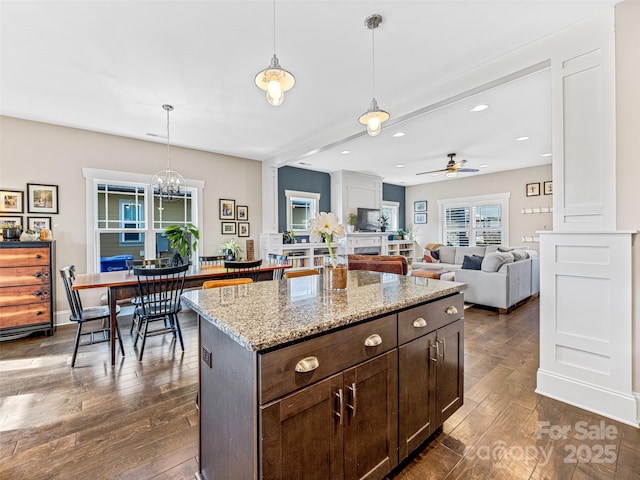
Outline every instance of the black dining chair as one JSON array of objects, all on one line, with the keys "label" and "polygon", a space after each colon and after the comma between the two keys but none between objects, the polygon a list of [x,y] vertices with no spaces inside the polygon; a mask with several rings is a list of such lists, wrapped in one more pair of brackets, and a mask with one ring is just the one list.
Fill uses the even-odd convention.
[{"label": "black dining chair", "polygon": [[[136,260],[130,259],[126,260],[127,270],[132,271],[134,267],[159,268],[171,266],[172,261],[172,257],[163,257],[161,258],[142,260]],[[137,335],[139,324],[139,319],[136,313],[136,309],[134,308],[134,311],[130,327],[130,334],[133,335],[135,330]],[[130,301],[134,307],[140,306],[141,302],[139,297],[135,297]]]},{"label": "black dining chair", "polygon": [[245,277],[252,278],[253,282],[258,282],[258,277],[262,263],[262,259],[254,261],[224,261],[224,267],[226,268],[227,276],[230,278],[240,278]]},{"label": "black dining chair", "polygon": [[200,265],[220,265],[220,266],[224,265],[224,260],[225,262],[226,256],[224,255],[218,255],[214,256],[201,256],[199,257],[199,261]]},{"label": "black dining chair", "polygon": [[[83,346],[108,342],[110,341],[110,309],[108,305],[89,307],[83,307],[79,292],[73,289],[73,284],[75,280],[75,265],[70,265],[59,270],[62,278],[71,312],[69,320],[77,323],[76,335],[71,363],[71,368],[75,367],[75,364],[79,346]],[[121,354],[125,356],[122,339],[117,319],[115,326]],[[101,328],[82,331],[84,323],[99,321]],[[116,314],[120,312],[120,307],[116,305]],[[83,337],[88,337],[83,341]]]},{"label": "black dining chair", "polygon": [[[288,261],[288,257],[285,255],[276,254],[272,253],[268,253],[268,260],[269,264],[276,265],[287,265]],[[277,269],[273,271],[273,280],[278,280],[283,279],[284,269]]]},{"label": "black dining chair", "polygon": [[[138,284],[138,296],[141,304],[135,308],[135,312],[139,319],[139,325],[135,336],[134,348],[140,338],[141,342],[137,359],[142,360],[147,337],[170,333],[179,340],[182,349],[184,352],[184,343],[178,317],[181,307],[180,297],[184,287],[185,277],[190,265],[186,265],[158,268],[134,268],[133,273],[137,276]],[[150,329],[150,324],[163,322],[161,327]]]}]

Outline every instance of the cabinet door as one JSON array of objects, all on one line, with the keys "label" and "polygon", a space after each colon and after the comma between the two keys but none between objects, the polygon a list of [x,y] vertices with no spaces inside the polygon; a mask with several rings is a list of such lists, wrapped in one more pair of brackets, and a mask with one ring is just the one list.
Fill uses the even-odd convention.
[{"label": "cabinet door", "polygon": [[399,347],[399,456],[400,462],[404,459],[432,434],[435,429],[436,361],[436,333],[432,332]]},{"label": "cabinet door", "polygon": [[456,411],[463,403],[464,350],[463,327],[463,319],[457,321],[437,330],[437,341],[439,345],[437,372],[436,422],[439,426]]},{"label": "cabinet door", "polygon": [[[345,395],[342,386],[342,375],[338,374],[281,399],[261,409],[261,478],[265,480],[321,480],[342,478],[343,464],[342,444],[344,416],[344,396],[341,409],[340,394]],[[342,410],[342,422],[339,415]]]},{"label": "cabinet door", "polygon": [[397,379],[398,371],[397,348],[387,353],[352,368],[344,372],[344,390],[346,394],[346,415],[344,431],[344,480],[372,480],[381,479],[397,465],[398,458],[397,447]]}]

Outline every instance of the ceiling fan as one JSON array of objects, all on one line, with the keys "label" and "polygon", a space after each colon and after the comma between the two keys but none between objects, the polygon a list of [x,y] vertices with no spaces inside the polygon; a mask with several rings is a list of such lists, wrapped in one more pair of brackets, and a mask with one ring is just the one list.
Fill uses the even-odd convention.
[{"label": "ceiling fan", "polygon": [[455,153],[448,154],[449,160],[446,167],[443,169],[424,172],[417,173],[416,175],[420,175],[432,173],[447,172],[447,176],[455,176],[459,172],[478,172],[478,169],[468,168],[461,168],[469,162],[465,159],[463,159],[458,162],[455,162],[454,158],[457,154]]}]

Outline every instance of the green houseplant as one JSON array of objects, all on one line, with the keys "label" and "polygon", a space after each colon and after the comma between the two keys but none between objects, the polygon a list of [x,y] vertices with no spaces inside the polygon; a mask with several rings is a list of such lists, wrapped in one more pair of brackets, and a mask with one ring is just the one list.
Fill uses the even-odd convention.
[{"label": "green houseplant", "polygon": [[381,232],[385,232],[387,228],[389,225],[389,217],[385,215],[381,215],[379,219],[379,221],[381,228]]},{"label": "green houseplant", "polygon": [[177,250],[182,259],[191,257],[193,251],[196,249],[199,238],[199,229],[191,223],[179,225],[178,224],[165,227],[164,235],[168,240],[171,247]]},{"label": "green houseplant", "polygon": [[2,227],[2,233],[4,240],[19,240],[22,233],[22,225],[16,224],[3,223],[1,229]]},{"label": "green houseplant", "polygon": [[227,259],[231,261],[239,259],[242,249],[233,237],[232,239],[219,245],[218,248],[218,252],[222,254],[226,255]]},{"label": "green houseplant", "polygon": [[357,215],[354,213],[349,213],[347,216],[348,229],[349,233],[353,233],[357,224]]}]

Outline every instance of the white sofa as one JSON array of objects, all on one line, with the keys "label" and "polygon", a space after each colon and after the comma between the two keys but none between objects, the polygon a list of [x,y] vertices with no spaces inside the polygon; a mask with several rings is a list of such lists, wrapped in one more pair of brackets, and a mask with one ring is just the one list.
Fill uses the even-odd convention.
[{"label": "white sofa", "polygon": [[[539,264],[539,257],[537,252],[519,247],[513,248],[519,252],[507,253],[499,252],[498,248],[510,250],[504,247],[491,246],[485,247],[450,247],[444,246],[437,249],[440,259],[439,263],[413,262],[411,270],[447,270],[454,273],[441,275],[441,280],[454,280],[465,284],[464,297],[466,302],[498,308],[502,314],[519,302],[539,292],[540,283]],[[475,255],[483,257],[481,270],[462,269],[465,255],[471,256]],[[509,259],[509,255],[519,257]]]}]

